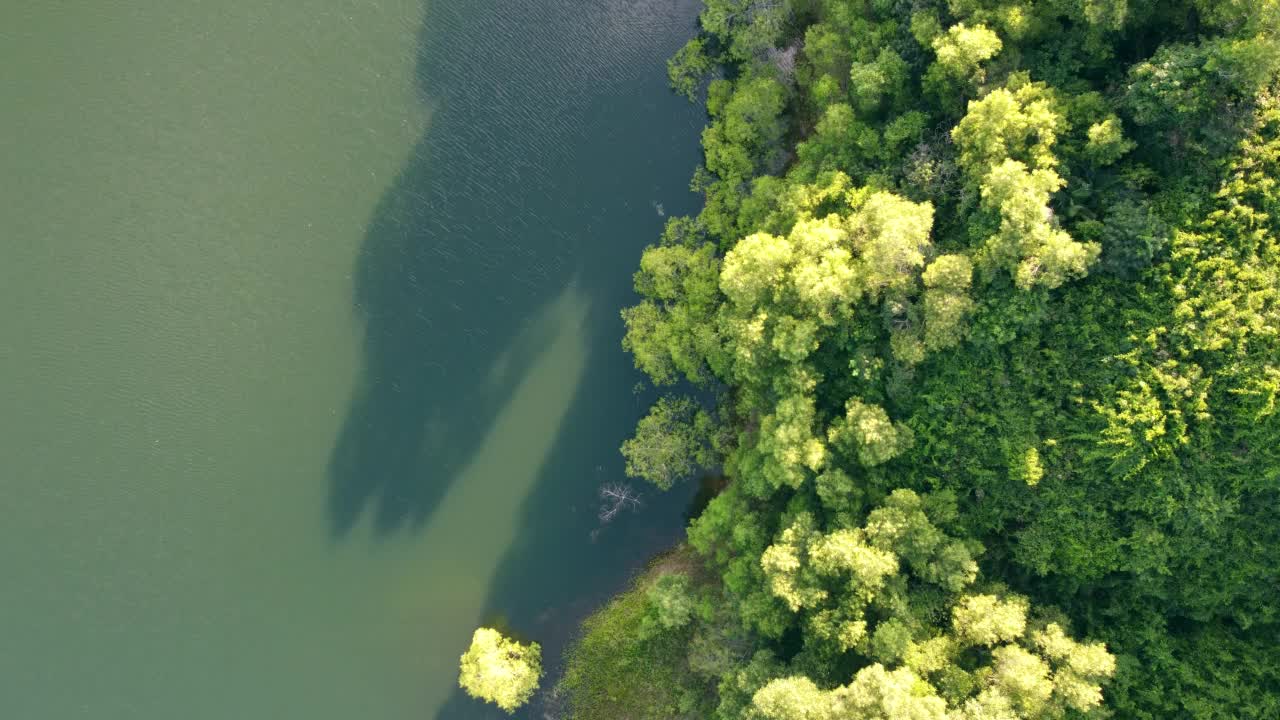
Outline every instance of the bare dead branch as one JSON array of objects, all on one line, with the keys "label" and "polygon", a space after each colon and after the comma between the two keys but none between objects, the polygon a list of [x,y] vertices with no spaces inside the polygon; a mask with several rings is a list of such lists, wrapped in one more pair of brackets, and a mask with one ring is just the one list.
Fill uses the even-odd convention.
[{"label": "bare dead branch", "polygon": [[599,496],[602,502],[598,517],[602,523],[608,523],[625,510],[629,509],[633,511],[637,510],[642,506],[639,494],[634,491],[630,486],[622,483],[609,483],[602,486],[599,491]]}]

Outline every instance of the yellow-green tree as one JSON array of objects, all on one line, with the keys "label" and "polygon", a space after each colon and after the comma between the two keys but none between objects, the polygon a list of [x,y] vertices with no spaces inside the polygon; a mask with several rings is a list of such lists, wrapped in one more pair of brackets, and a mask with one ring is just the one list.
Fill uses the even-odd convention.
[{"label": "yellow-green tree", "polygon": [[1101,643],[1081,643],[1069,637],[1058,622],[1033,612],[1027,598],[993,587],[975,591],[978,574],[972,546],[947,536],[930,520],[927,510],[944,517],[951,512],[946,501],[929,504],[911,490],[897,490],[858,528],[819,533],[811,515],[800,514],[760,559],[772,592],[806,620],[806,646],[801,655],[832,660],[850,652],[867,660],[848,684],[825,691],[803,674],[777,678],[757,690],[752,700],[756,713],[770,720],[839,720],[856,717],[883,720],[1044,720],[1091,713],[1102,705],[1101,683],[1115,672],[1115,660]]},{"label": "yellow-green tree", "polygon": [[[689,667],[686,706],[648,713],[662,718],[938,718],[972,720],[1074,717],[1097,706],[1113,661],[1102,647],[1065,640],[1068,624],[1124,653],[1106,702],[1116,717],[1280,718],[1277,575],[1280,421],[1280,3],[1275,0],[1051,0],[705,0],[699,56],[687,49],[681,61],[700,73],[704,58],[725,67],[708,89],[704,163],[692,185],[707,201],[697,218],[676,219],[642,261],[624,344],[658,385],[687,379],[717,396],[704,421],[659,403],[624,450],[633,470],[663,486],[689,469],[691,453],[710,446],[728,484],[690,525],[689,540],[713,572],[713,606],[731,618],[723,627],[704,607],[679,626],[682,637],[719,638],[746,628],[746,646]],[[911,509],[895,488],[956,498],[950,521]],[[976,542],[989,549],[978,581]]]},{"label": "yellow-green tree", "polygon": [[536,642],[525,645],[504,637],[496,629],[480,628],[474,632],[470,648],[461,656],[459,685],[471,696],[494,704],[510,713],[526,703],[537,689],[542,672],[540,647]]}]

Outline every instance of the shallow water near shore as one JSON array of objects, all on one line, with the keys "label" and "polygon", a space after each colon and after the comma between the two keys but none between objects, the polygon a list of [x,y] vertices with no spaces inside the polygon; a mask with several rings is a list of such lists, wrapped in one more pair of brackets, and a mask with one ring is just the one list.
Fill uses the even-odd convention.
[{"label": "shallow water near shore", "polygon": [[310,0],[270,5],[229,0],[178,6],[147,1],[77,6],[37,3],[0,12],[0,141],[3,145],[0,218],[0,436],[5,438],[0,532],[1,718],[118,720],[261,718],[404,720],[502,717],[456,690],[456,662],[477,623],[495,623],[543,644],[549,671],[579,620],[681,533],[692,486],[666,496],[644,488],[645,508],[600,526],[596,489],[623,477],[617,448],[650,398],[631,389],[640,378],[619,346],[632,271],[667,216],[696,208],[686,184],[696,162],[701,110],[666,91],[663,62],[693,32],[696,4],[690,0],[484,0],[450,4],[412,0]]}]

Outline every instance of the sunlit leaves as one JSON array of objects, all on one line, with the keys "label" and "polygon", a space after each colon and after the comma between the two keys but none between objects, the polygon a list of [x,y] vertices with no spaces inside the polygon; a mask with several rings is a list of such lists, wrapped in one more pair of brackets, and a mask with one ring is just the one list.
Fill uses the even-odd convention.
[{"label": "sunlit leaves", "polygon": [[795,256],[795,246],[789,239],[760,233],[743,238],[727,255],[720,277],[721,288],[730,302],[740,306],[753,307],[771,303],[776,299],[782,299],[782,293]]},{"label": "sunlit leaves", "polygon": [[1123,132],[1119,118],[1112,115],[1102,121],[1091,125],[1087,131],[1088,142],[1085,147],[1085,153],[1096,164],[1102,166],[1113,164],[1137,145],[1125,138]]},{"label": "sunlit leaves", "polygon": [[992,31],[983,25],[969,27],[960,22],[932,40],[932,46],[936,54],[937,64],[944,72],[958,78],[963,78],[981,82],[984,78],[981,68],[982,63],[990,59],[1000,52],[1002,45],[1000,38]]},{"label": "sunlit leaves", "polygon": [[688,576],[680,573],[663,574],[646,589],[646,612],[642,623],[645,627],[645,634],[651,635],[676,630],[689,624],[694,612],[695,601]]},{"label": "sunlit leaves", "polygon": [[934,351],[956,346],[963,338],[965,321],[975,305],[968,292],[972,282],[972,262],[965,255],[944,255],[936,258],[926,269],[922,278],[926,289],[923,294],[924,344],[927,349]]},{"label": "sunlit leaves", "polygon": [[479,628],[474,633],[470,647],[461,658],[459,684],[471,696],[491,702],[511,714],[529,700],[537,688],[542,671],[540,646],[536,643],[524,645],[504,637],[497,631],[489,628]]},{"label": "sunlit leaves", "polygon": [[991,595],[971,595],[963,598],[953,609],[953,621],[957,636],[964,642],[976,645],[991,646],[1012,641],[1022,636],[1026,628],[1027,603],[1021,598],[1004,599]]},{"label": "sunlit leaves", "polygon": [[969,103],[968,112],[951,133],[960,151],[960,165],[975,178],[982,178],[996,165],[1011,159],[1035,169],[1050,169],[1058,165],[1053,150],[1058,134],[1064,127],[1064,120],[1055,109],[1052,93],[1039,84],[1025,83],[1016,88],[998,88],[981,99]]},{"label": "sunlit leaves", "polygon": [[999,214],[1000,224],[998,232],[987,240],[978,258],[988,267],[1004,269],[1012,274],[1019,288],[1028,289],[1038,286],[1053,289],[1074,278],[1083,277],[1102,250],[1097,244],[1076,242],[1066,232],[1055,225],[1048,203],[1049,195],[1063,186],[1063,181],[1053,170],[1045,168],[1031,170],[1017,160],[1007,159],[991,169],[984,178],[981,188],[983,206]]},{"label": "sunlit leaves", "polygon": [[[1268,558],[1280,540],[1273,521],[1280,408],[1279,117],[1266,90],[1279,65],[1272,0],[1178,2],[959,0],[933,3],[713,0],[703,15],[702,50],[729,64],[708,89],[705,165],[694,183],[707,208],[642,260],[641,304],[628,314],[628,347],[657,381],[690,379],[724,389],[728,486],[693,523],[689,538],[719,575],[732,616],[776,651],[726,670],[716,661],[722,719],[946,716],[949,720],[1057,719],[1100,710],[1104,680],[1120,672],[1107,697],[1124,717],[1276,717],[1280,667],[1244,639],[1280,620]],[[1119,668],[1106,647],[1069,638],[1067,615],[1134,658]],[[991,548],[987,570],[1017,590],[980,579],[975,537]],[[673,427],[650,447],[687,454],[686,435]],[[681,53],[689,88],[703,61],[690,48]],[[774,60],[799,47],[794,73],[779,73]],[[1035,609],[1045,599],[1065,610]]]},{"label": "sunlit leaves", "polygon": [[834,446],[855,457],[865,466],[873,466],[886,462],[910,447],[912,443],[912,432],[903,425],[894,425],[882,407],[867,404],[856,398],[847,400],[845,416],[833,423],[828,433],[828,439]]},{"label": "sunlit leaves", "polygon": [[646,299],[637,306],[623,310],[622,315],[628,329],[622,345],[632,353],[637,366],[659,384],[673,383],[679,375],[696,382],[705,381],[720,357],[720,342],[711,319],[719,299],[718,279],[720,264],[711,245],[673,245],[650,246],[641,258],[641,268],[635,275],[635,288]]},{"label": "sunlit leaves", "polygon": [[925,254],[931,250],[930,233],[933,221],[933,207],[927,203],[915,203],[889,193],[877,192],[870,195],[850,218],[849,223],[855,246],[859,249],[865,270],[864,276],[868,290],[875,295],[897,295],[913,289],[925,261]]},{"label": "sunlit leaves", "polygon": [[[754,694],[753,705],[766,718],[962,718],[973,720],[1058,718],[1066,708],[1088,712],[1100,703],[1100,683],[1115,672],[1114,659],[1101,644],[1082,644],[1068,637],[1059,624],[1031,623],[1029,601],[1018,595],[964,592],[976,581],[976,566],[960,542],[943,534],[925,513],[927,503],[911,491],[897,490],[870,515],[864,527],[820,533],[811,514],[800,513],[763,554],[760,561],[773,592],[793,611],[807,616],[808,643],[830,643],[832,652],[856,651],[868,660],[848,684],[823,691],[809,677],[794,675],[771,681]],[[919,581],[934,584],[950,594],[950,614],[944,618],[916,611],[907,596]],[[940,575],[933,570],[950,563],[943,557],[958,552],[966,556],[958,574]],[[947,516],[946,503],[937,504],[941,516]]]}]

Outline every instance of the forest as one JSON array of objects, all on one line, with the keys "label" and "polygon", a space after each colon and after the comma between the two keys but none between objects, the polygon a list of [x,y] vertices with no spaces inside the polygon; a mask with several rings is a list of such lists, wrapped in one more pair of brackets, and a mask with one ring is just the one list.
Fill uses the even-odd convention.
[{"label": "forest", "polygon": [[639,303],[625,310],[625,349],[662,394],[622,449],[629,473],[664,489],[702,477],[713,495],[690,523],[686,542],[586,623],[555,692],[572,718],[999,720],[1088,717],[1227,719],[1280,717],[1280,17],[1277,0],[705,0],[697,34],[668,64],[671,87],[707,108],[703,161],[691,183],[706,201],[698,216],[672,218],[635,273]]}]

